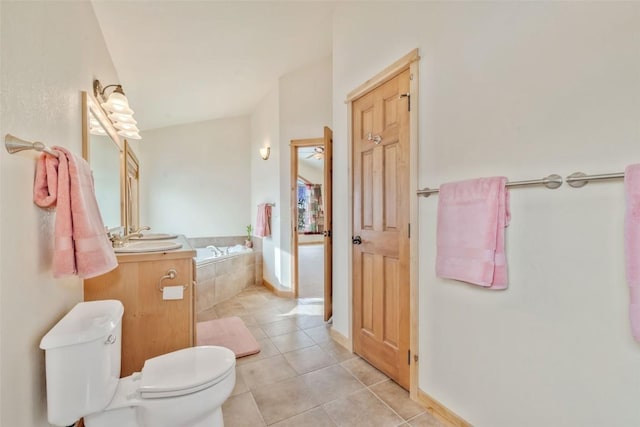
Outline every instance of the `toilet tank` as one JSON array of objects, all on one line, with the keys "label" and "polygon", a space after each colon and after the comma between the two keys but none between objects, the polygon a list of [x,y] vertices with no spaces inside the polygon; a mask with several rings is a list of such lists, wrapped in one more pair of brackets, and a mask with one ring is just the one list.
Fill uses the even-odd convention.
[{"label": "toilet tank", "polygon": [[45,352],[48,419],[51,424],[58,426],[69,426],[85,415],[102,410],[111,400],[119,381],[121,354],[121,322],[124,309],[122,303],[116,300],[103,300],[79,303],[68,313],[42,338],[40,346]]}]

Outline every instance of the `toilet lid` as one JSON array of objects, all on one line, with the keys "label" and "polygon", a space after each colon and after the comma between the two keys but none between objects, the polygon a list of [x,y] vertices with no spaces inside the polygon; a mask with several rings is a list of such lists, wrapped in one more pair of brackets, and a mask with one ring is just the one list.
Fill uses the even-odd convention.
[{"label": "toilet lid", "polygon": [[141,373],[140,386],[138,390],[142,398],[159,398],[177,396],[192,393],[209,387],[226,378],[235,369],[235,354],[230,350],[224,347],[212,346],[200,346],[179,350],[146,360]]}]

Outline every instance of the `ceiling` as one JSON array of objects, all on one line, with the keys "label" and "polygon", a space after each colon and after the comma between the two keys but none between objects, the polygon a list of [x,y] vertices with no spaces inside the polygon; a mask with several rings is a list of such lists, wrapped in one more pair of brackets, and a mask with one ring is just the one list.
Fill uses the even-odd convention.
[{"label": "ceiling", "polygon": [[[152,129],[179,124],[248,114],[276,83],[279,77],[330,56],[332,47],[331,30],[333,2],[219,1],[130,1],[92,0],[93,6],[110,54],[140,129]],[[103,85],[114,83],[103,81]]]}]

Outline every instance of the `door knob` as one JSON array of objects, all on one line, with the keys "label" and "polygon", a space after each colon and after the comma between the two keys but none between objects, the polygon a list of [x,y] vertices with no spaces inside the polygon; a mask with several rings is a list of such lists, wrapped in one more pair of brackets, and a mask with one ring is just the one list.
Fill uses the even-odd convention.
[{"label": "door knob", "polygon": [[362,244],[362,240],[360,236],[356,236],[352,237],[352,242],[354,245],[358,245]]}]

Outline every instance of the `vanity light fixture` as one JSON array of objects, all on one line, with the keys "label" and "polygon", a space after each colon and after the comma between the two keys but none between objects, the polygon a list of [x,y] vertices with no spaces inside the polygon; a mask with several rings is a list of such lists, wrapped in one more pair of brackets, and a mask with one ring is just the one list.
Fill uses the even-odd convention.
[{"label": "vanity light fixture", "polygon": [[[130,107],[121,85],[116,84],[108,85],[103,88],[98,79],[96,79],[93,84],[95,97],[99,101],[102,108],[104,109],[113,125],[116,129],[118,134],[130,139],[140,139],[139,130],[136,125],[137,122],[133,118],[134,111]],[[107,89],[115,86],[115,88],[105,100],[105,93]]]},{"label": "vanity light fixture", "polygon": [[260,154],[263,160],[267,160],[269,158],[270,154],[270,146],[266,146],[259,149]]}]

